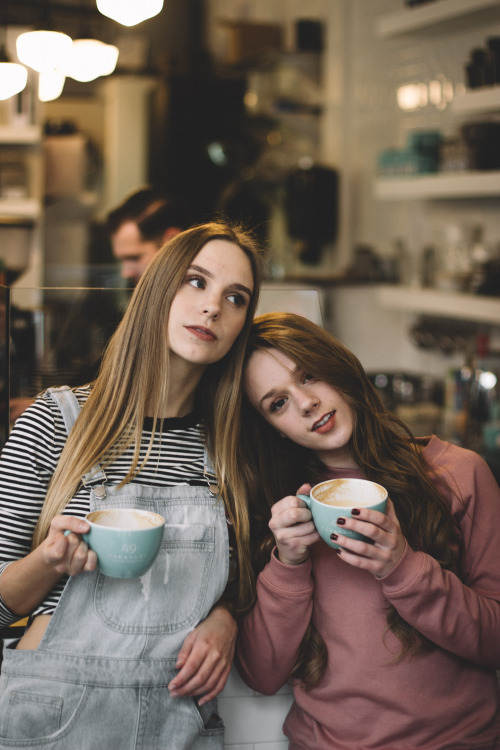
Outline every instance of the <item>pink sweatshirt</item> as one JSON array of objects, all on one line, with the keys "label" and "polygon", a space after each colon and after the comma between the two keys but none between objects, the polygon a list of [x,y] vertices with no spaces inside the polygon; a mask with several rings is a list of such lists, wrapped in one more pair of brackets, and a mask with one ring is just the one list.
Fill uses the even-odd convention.
[{"label": "pink sweatshirt", "polygon": [[[500,691],[495,669],[500,668],[500,489],[485,462],[476,454],[432,437],[423,451],[426,458],[439,474],[439,488],[448,499],[462,530],[466,550],[465,571],[467,586],[427,555],[407,547],[396,567],[381,580],[346,563],[322,541],[313,546],[309,560],[298,566],[283,565],[274,555],[259,577],[257,587],[258,601],[241,627],[237,648],[237,666],[244,680],[256,691],[272,695],[284,684],[295,661],[299,644],[311,619],[328,646],[328,667],[318,686],[305,692],[298,681],[293,682],[294,702],[283,726],[292,750],[444,750],[500,748]],[[411,625],[439,646],[431,652],[394,661],[400,643],[386,627],[386,609],[391,603]],[[338,470],[330,476],[360,476],[358,471]],[[462,503],[452,494],[445,481],[458,488]]]}]

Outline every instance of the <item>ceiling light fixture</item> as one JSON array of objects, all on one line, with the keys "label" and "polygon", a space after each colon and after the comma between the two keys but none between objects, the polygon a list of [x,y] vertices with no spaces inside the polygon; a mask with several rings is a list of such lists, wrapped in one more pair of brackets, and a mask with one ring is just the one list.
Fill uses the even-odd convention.
[{"label": "ceiling light fixture", "polygon": [[97,9],[104,15],[126,26],[133,26],[149,18],[156,16],[163,9],[163,0],[97,0]]},{"label": "ceiling light fixture", "polygon": [[27,83],[28,71],[24,66],[17,63],[12,63],[8,55],[4,44],[0,48],[0,100],[5,100],[19,93],[25,88]]},{"label": "ceiling light fixture", "polygon": [[89,82],[99,77],[109,75],[115,70],[119,53],[118,47],[100,41],[95,39],[85,38],[74,40],[71,53],[68,58],[64,68],[66,75],[80,82]]},{"label": "ceiling light fixture", "polygon": [[65,75],[60,71],[56,69],[41,71],[40,73],[38,83],[38,97],[40,101],[45,102],[57,99],[62,93],[65,81]]},{"label": "ceiling light fixture", "polygon": [[16,44],[17,56],[21,62],[39,72],[49,72],[55,69],[63,69],[72,49],[72,38],[61,32],[42,30],[24,32],[17,39]]}]

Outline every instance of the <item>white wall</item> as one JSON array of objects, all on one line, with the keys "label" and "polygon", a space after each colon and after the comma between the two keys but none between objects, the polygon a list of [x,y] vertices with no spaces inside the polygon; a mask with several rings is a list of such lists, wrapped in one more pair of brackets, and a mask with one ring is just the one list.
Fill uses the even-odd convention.
[{"label": "white wall", "polygon": [[247,687],[233,668],[225,688],[218,699],[219,709],[220,714],[226,726],[225,745],[226,750],[283,750],[288,747],[288,741],[282,731],[282,725],[292,702],[291,688],[287,685],[274,696],[264,696],[253,691]]},{"label": "white wall", "polygon": [[451,367],[459,367],[462,363],[462,355],[456,354],[449,356],[432,351],[418,348],[411,342],[408,333],[416,317],[409,313],[399,313],[381,308],[377,300],[377,292],[375,286],[339,286],[330,291],[328,297],[329,322],[327,327],[350,349],[354,352],[368,372],[381,371],[402,371],[406,373],[425,374],[440,377]]},{"label": "white wall", "polygon": [[[348,80],[345,103],[349,125],[345,133],[346,143],[352,162],[349,178],[351,235],[353,241],[371,244],[383,255],[391,254],[395,238],[404,237],[417,253],[429,242],[442,247],[444,231],[450,223],[466,234],[474,223],[481,223],[485,228],[485,240],[492,245],[500,241],[500,214],[497,200],[415,201],[377,201],[373,193],[377,154],[383,149],[404,146],[408,131],[415,129],[440,130],[446,137],[456,133],[464,119],[455,115],[446,103],[429,104],[416,111],[403,113],[397,106],[396,91],[398,86],[415,83],[428,85],[431,81],[444,84],[455,94],[465,83],[464,66],[472,48],[485,46],[487,37],[500,34],[500,26],[497,13],[490,25],[476,22],[472,16],[464,24],[452,24],[391,39],[378,39],[375,33],[377,18],[403,9],[403,0],[350,0],[346,29],[349,39]],[[485,115],[475,114],[470,119],[481,122]]]}]

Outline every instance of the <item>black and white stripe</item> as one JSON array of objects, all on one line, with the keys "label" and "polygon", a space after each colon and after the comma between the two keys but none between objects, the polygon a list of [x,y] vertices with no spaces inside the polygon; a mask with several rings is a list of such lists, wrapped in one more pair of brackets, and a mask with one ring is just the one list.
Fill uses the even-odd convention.
[{"label": "black and white stripe", "polygon": [[[30,552],[32,536],[42,508],[48,486],[66,440],[66,433],[62,416],[58,408],[48,396],[42,396],[22,414],[16,423],[0,457],[0,574],[10,562],[22,558]],[[195,413],[182,418],[164,420],[162,431],[156,430],[151,453],[145,466],[132,482],[155,487],[175,486],[181,484],[205,486],[204,467],[203,431]],[[109,484],[117,484],[124,478],[132,461],[133,446],[105,469]],[[82,517],[89,512],[89,491],[82,486],[64,511],[65,514]],[[32,615],[50,614],[54,611],[65,584],[64,578]],[[152,432],[152,419],[146,419],[141,444],[140,461],[145,456]],[[5,605],[0,598],[0,626],[9,624],[18,619]],[[82,405],[89,395],[89,387],[75,390],[78,399]]]}]

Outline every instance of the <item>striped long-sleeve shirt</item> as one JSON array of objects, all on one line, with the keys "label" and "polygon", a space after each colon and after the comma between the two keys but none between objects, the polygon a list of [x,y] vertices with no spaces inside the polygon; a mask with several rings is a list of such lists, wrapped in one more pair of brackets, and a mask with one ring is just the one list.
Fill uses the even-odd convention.
[{"label": "striped long-sleeve shirt", "polygon": [[[48,487],[67,437],[61,413],[55,403],[46,395],[42,395],[17,420],[0,457],[0,576],[8,564],[25,556],[30,552],[33,533],[41,511]],[[174,486],[181,484],[204,486],[207,481],[204,477],[204,457],[203,430],[197,415],[193,413],[183,417],[163,420],[162,432],[157,428],[151,453],[145,466],[132,482],[154,487]],[[105,470],[110,484],[117,484],[124,478],[132,462],[133,450],[133,445]],[[89,490],[82,485],[63,513],[83,518],[89,511]],[[32,614],[53,614],[66,582],[64,577]],[[152,434],[152,419],[145,419],[139,464],[144,457]],[[11,612],[0,597],[0,625],[8,625],[20,617]],[[81,404],[85,403],[90,391],[87,386],[74,391]]]}]

